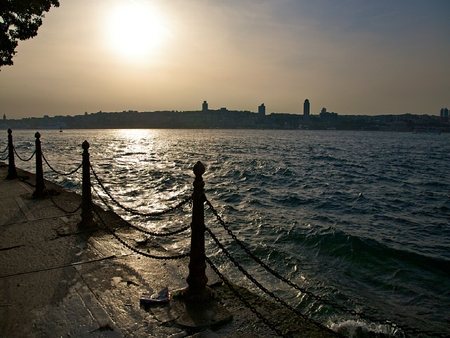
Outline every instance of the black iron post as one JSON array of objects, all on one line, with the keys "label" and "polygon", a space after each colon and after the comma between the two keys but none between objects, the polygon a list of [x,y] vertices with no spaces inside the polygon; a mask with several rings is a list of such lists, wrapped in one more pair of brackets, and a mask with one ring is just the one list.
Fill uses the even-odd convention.
[{"label": "black iron post", "polygon": [[9,165],[7,179],[14,179],[18,177],[15,165],[14,154],[14,149],[13,142],[12,131],[9,127],[8,132],[8,147],[9,153],[8,151]]},{"label": "black iron post", "polygon": [[91,228],[97,225],[96,224],[93,218],[92,199],[91,189],[90,172],[90,162],[88,148],[89,150],[89,143],[85,140],[82,145],[83,150],[82,171],[82,188],[81,221],[77,226],[84,228]]},{"label": "black iron post", "polygon": [[202,176],[205,171],[205,167],[201,162],[197,162],[193,170],[195,175],[195,179],[193,184],[194,188],[192,197],[193,199],[193,208],[191,228],[191,245],[189,269],[189,274],[187,278],[188,287],[186,290],[185,295],[189,301],[189,299],[196,300],[196,301],[209,299],[211,296],[211,292],[206,287],[207,282],[208,280],[205,273],[206,266],[205,257],[205,240],[204,236],[205,232],[204,215],[204,203],[206,199],[204,192],[204,184]]},{"label": "black iron post", "polygon": [[[192,197],[193,201],[193,208],[191,228],[191,246],[189,268],[189,274],[187,278],[188,287],[183,290],[180,298],[185,310],[177,312],[177,317],[176,321],[179,325],[191,328],[202,328],[216,326],[220,325],[232,319],[232,314],[221,305],[214,290],[207,286],[208,279],[205,273],[206,267],[205,240],[204,205],[206,198],[204,191],[204,184],[202,176],[205,171],[205,167],[201,162],[197,162],[194,168],[195,179],[193,184],[194,188]],[[177,302],[176,297],[173,302]]]},{"label": "black iron post", "polygon": [[44,181],[43,172],[42,154],[40,137],[41,137],[40,133],[36,131],[35,135],[36,139],[35,143],[36,145],[36,183],[35,190],[33,194],[34,197],[42,197],[47,195],[47,193]]}]

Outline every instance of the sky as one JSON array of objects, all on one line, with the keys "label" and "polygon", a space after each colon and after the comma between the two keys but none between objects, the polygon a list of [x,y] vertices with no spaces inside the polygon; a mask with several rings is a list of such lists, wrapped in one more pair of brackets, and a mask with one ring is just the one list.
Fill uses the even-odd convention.
[{"label": "sky", "polygon": [[450,0],[256,0],[60,0],[60,6],[47,13],[36,37],[19,43],[13,65],[0,68],[0,115],[12,119],[103,112],[175,110],[200,110],[203,101],[207,101],[210,109],[248,110],[256,112],[259,105],[264,103],[267,112],[302,114],[304,99],[310,99],[312,115],[319,114],[322,107],[342,115],[419,114],[439,115],[440,108],[450,107]]}]

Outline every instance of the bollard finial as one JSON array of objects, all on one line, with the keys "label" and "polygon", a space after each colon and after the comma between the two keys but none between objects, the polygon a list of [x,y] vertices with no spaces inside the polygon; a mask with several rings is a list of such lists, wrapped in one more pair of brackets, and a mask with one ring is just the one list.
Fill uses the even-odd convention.
[{"label": "bollard finial", "polygon": [[86,139],[82,144],[82,148],[85,150],[89,149],[90,144],[89,143]]},{"label": "bollard finial", "polygon": [[12,132],[11,128],[9,128],[7,132],[9,132],[7,133],[11,135],[12,133]]},{"label": "bollard finial", "polygon": [[35,133],[35,138],[39,139],[41,136],[42,135],[38,132]]},{"label": "bollard finial", "polygon": [[196,177],[197,176],[202,176],[205,172],[205,167],[199,160],[194,166],[193,170]]}]

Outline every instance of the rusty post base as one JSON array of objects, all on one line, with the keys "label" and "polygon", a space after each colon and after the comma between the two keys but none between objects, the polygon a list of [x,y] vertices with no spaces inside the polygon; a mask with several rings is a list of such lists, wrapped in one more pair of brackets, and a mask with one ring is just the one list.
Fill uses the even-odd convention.
[{"label": "rusty post base", "polygon": [[92,209],[88,206],[84,205],[82,208],[81,217],[81,221],[77,224],[79,229],[82,229],[88,231],[95,231],[98,229],[98,225],[96,221],[94,220],[93,213]]},{"label": "rusty post base", "polygon": [[185,302],[206,303],[211,301],[215,299],[216,297],[216,293],[214,290],[207,286],[203,287],[198,290],[194,290],[194,289],[188,286],[188,287],[180,291],[180,295],[183,299]]},{"label": "rusty post base", "polygon": [[191,292],[188,288],[181,290],[178,297],[173,298],[170,305],[172,314],[178,324],[185,327],[193,329],[201,329],[215,327],[222,325],[232,320],[232,314],[220,304],[215,292],[215,291],[208,287],[203,288],[200,292]]},{"label": "rusty post base", "polygon": [[7,179],[11,180],[14,179],[18,178],[18,175],[15,167],[14,166],[12,170],[11,167],[8,172],[8,174],[6,178]]},{"label": "rusty post base", "polygon": [[77,225],[79,229],[82,229],[86,231],[86,232],[90,232],[90,231],[94,232],[98,230],[98,225],[95,220],[81,220]]},{"label": "rusty post base", "polygon": [[45,187],[39,187],[41,188],[36,188],[36,190],[32,193],[32,197],[35,198],[44,198],[49,196],[48,192]]}]

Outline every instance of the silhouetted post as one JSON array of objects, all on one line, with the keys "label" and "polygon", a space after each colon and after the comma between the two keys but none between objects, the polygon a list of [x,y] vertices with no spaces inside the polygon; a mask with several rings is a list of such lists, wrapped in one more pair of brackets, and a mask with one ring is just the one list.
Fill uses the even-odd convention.
[{"label": "silhouetted post", "polygon": [[36,183],[35,190],[33,194],[34,197],[42,197],[47,195],[47,193],[44,181],[43,172],[42,154],[40,137],[41,137],[40,133],[38,132],[37,131],[35,135],[36,139],[35,143],[36,145]]},{"label": "silhouetted post", "polygon": [[8,132],[8,147],[9,153],[8,151],[9,165],[7,179],[14,179],[18,177],[15,165],[14,154],[14,149],[13,142],[12,131],[9,127]]},{"label": "silhouetted post", "polygon": [[88,148],[89,150],[89,143],[85,140],[82,145],[83,150],[84,149],[82,157],[83,157],[82,164],[82,190],[81,221],[78,225],[79,227],[88,228],[94,227],[96,224],[93,219],[92,198],[91,192],[90,169],[90,162]]},{"label": "silhouetted post", "polygon": [[204,203],[206,199],[204,192],[204,184],[202,176],[205,171],[205,167],[201,162],[197,162],[193,170],[195,175],[195,179],[193,184],[194,188],[192,197],[193,199],[193,208],[191,228],[191,245],[189,269],[189,274],[187,278],[188,287],[184,293],[188,300],[206,300],[210,298],[211,292],[207,290],[206,285],[208,280],[205,273],[206,266],[205,259],[205,241],[204,236],[205,232],[204,215]]},{"label": "silhouetted post", "polygon": [[[218,326],[232,319],[232,314],[219,303],[217,296],[213,290],[206,285],[208,280],[205,273],[206,267],[205,240],[204,205],[206,198],[204,191],[204,184],[202,176],[205,171],[205,167],[201,162],[197,162],[194,168],[195,179],[193,184],[194,188],[192,197],[193,201],[193,207],[191,229],[191,246],[189,268],[189,274],[187,278],[188,287],[181,291],[181,306],[184,306],[183,311],[176,311],[176,321],[179,325],[191,328],[203,328],[211,326]],[[175,297],[172,302],[179,302]]]}]

